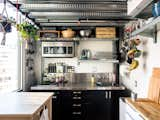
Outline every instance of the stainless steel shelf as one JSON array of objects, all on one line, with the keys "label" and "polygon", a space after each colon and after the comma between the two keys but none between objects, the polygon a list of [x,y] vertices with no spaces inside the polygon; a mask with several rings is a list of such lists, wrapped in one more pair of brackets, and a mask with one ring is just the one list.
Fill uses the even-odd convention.
[{"label": "stainless steel shelf", "polygon": [[117,38],[80,38],[79,41],[116,41],[120,39]]},{"label": "stainless steel shelf", "polygon": [[[53,27],[58,26],[123,26],[127,23],[129,22],[127,21],[134,19],[130,17],[123,17],[120,18],[119,16],[119,21],[113,20],[109,20],[110,19],[112,18],[110,16],[109,19],[107,19],[110,21],[102,22],[89,22],[93,20],[94,19],[91,19],[87,22],[81,22],[80,20],[80,24],[77,24],[78,22],[76,18],[71,17],[70,20],[72,19],[72,21],[77,21],[75,22],[70,23],[72,22],[65,22],[65,19],[64,21],[63,19],[64,22],[60,22],[58,21],[62,21],[63,20],[58,20],[58,19],[56,20],[57,22],[45,22],[37,21],[38,19],[39,18],[35,19],[37,22],[38,24],[39,22],[42,27],[43,25],[43,28],[50,27],[55,26]],[[97,19],[101,18],[99,17],[97,17]],[[106,17],[103,19],[106,20]],[[97,21],[101,21],[102,20],[97,20]],[[121,18],[122,18],[122,19],[124,20],[120,20]],[[46,21],[46,19],[43,20]]]},{"label": "stainless steel shelf", "polygon": [[160,17],[155,18],[152,22],[151,22],[142,27],[143,28],[138,29],[131,34],[131,36],[142,35],[144,36],[153,37],[153,36],[160,28]]},{"label": "stainless steel shelf", "polygon": [[116,41],[120,39],[116,38],[50,38],[48,39],[41,39],[42,42],[46,42],[57,41],[74,41],[72,42],[77,41]]},{"label": "stainless steel shelf", "polygon": [[119,61],[120,60],[110,59],[102,59],[98,60],[79,60],[77,61],[81,63],[84,62],[100,62],[103,63],[101,62],[106,63],[104,62],[109,63],[117,63],[118,65]]}]

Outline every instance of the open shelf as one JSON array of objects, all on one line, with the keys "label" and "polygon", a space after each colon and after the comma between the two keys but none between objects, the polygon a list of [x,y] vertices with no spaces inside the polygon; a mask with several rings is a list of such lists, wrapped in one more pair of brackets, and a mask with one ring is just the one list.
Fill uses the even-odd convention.
[{"label": "open shelf", "polygon": [[83,62],[99,62],[103,63],[101,62],[114,63],[119,63],[119,60],[113,59],[105,59],[93,60],[95,59],[91,60],[93,59],[89,60],[83,60],[79,59],[78,62],[82,63]]},{"label": "open shelf", "polygon": [[67,41],[65,42],[70,41],[116,41],[120,39],[116,38],[45,38],[47,39],[42,38],[41,41],[44,42],[50,42],[54,41],[52,42],[57,41]]},{"label": "open shelf", "polygon": [[136,30],[137,31],[132,32],[132,35],[131,36],[141,35],[149,37],[153,37],[160,28],[160,16],[156,18],[151,22],[147,24],[141,28]]}]

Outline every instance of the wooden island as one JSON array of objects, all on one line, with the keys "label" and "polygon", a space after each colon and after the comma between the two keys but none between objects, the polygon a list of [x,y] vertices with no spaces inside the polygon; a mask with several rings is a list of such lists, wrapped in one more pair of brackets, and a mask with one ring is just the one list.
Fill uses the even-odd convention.
[{"label": "wooden island", "polygon": [[33,92],[13,92],[15,93],[0,94],[0,120],[39,120],[41,115],[42,115],[43,110],[48,110],[48,116],[49,120],[52,120],[52,99],[53,93]]}]

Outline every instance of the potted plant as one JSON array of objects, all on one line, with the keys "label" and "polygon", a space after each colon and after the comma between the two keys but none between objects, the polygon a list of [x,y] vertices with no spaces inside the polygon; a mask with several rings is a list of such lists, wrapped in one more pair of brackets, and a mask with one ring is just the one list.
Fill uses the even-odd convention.
[{"label": "potted plant", "polygon": [[25,22],[21,24],[17,24],[17,29],[20,33],[22,38],[25,40],[29,40],[31,38],[35,40],[38,40],[37,29],[38,28],[33,27],[35,26],[27,22]]}]

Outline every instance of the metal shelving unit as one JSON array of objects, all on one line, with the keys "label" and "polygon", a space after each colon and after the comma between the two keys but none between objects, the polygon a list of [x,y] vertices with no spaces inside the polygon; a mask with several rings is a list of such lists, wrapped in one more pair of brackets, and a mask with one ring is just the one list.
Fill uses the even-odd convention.
[{"label": "metal shelving unit", "polygon": [[[133,18],[127,15],[127,1],[129,0],[46,0],[48,1],[40,0],[20,0],[18,2],[20,5],[19,10],[25,14],[26,12],[27,17],[33,20],[41,28],[51,27],[58,26],[123,26],[129,21]],[[7,0],[11,3],[15,6],[16,6],[17,2],[18,1],[14,0]],[[97,20],[94,23],[93,20]],[[70,22],[67,21],[69,20]],[[75,21],[77,22],[72,22]]]}]

